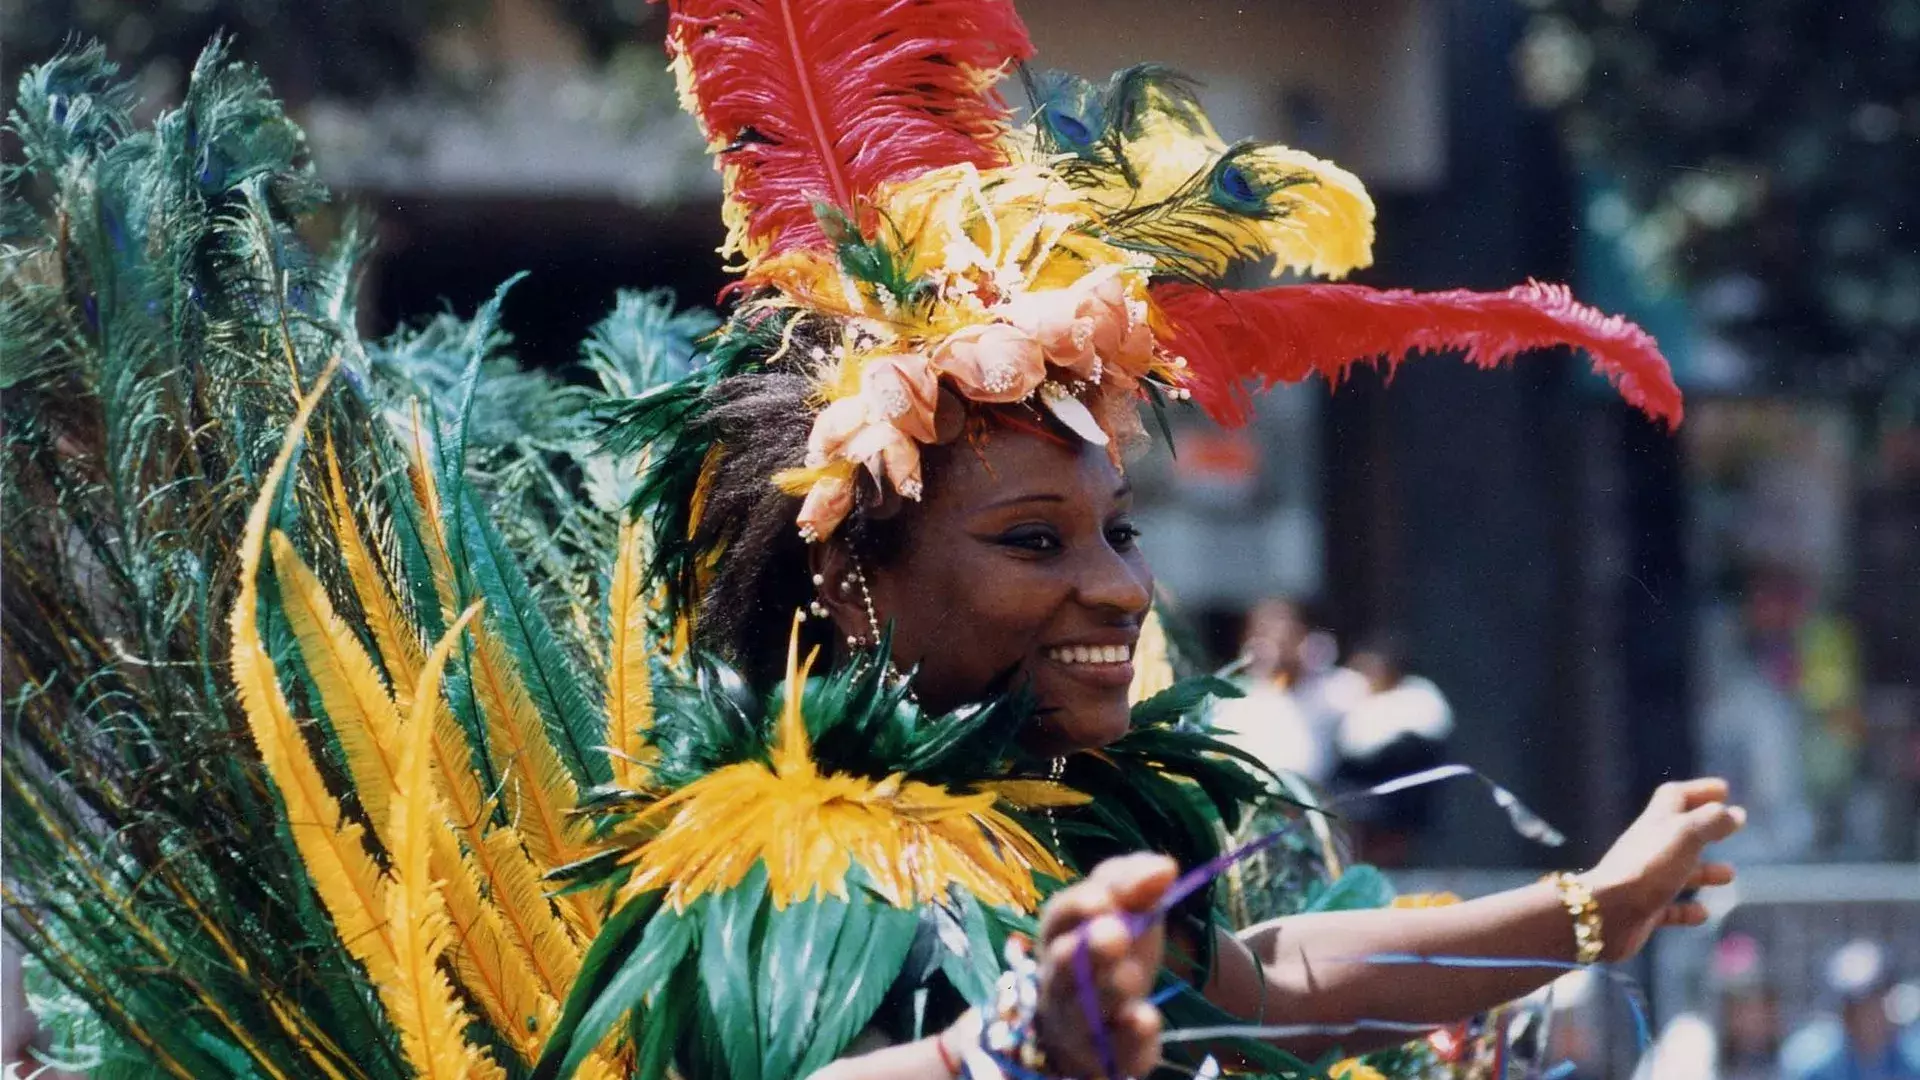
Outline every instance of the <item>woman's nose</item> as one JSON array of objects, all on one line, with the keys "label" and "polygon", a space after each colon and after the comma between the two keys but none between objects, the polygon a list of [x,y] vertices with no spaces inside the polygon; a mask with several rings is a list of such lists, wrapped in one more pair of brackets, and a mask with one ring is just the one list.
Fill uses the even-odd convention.
[{"label": "woman's nose", "polygon": [[1089,555],[1077,589],[1081,602],[1090,607],[1132,616],[1144,615],[1152,600],[1151,579],[1147,571],[1111,549],[1105,549]]}]

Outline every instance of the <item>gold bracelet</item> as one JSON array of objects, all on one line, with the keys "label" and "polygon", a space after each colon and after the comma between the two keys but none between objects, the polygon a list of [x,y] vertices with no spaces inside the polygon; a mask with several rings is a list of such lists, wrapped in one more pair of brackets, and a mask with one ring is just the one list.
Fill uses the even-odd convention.
[{"label": "gold bracelet", "polygon": [[1589,887],[1573,873],[1557,872],[1549,875],[1545,880],[1554,885],[1564,906],[1572,918],[1577,962],[1583,965],[1597,963],[1604,949],[1602,918],[1598,905]]}]

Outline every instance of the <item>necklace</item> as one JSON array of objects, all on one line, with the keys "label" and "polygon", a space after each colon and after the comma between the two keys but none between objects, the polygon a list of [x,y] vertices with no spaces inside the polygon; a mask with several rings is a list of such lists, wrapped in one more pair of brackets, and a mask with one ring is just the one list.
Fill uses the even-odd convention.
[{"label": "necklace", "polygon": [[[1056,856],[1064,854],[1060,836],[1058,832],[1054,807],[1049,806],[1043,809]],[[1066,764],[1064,756],[1058,756],[1051,759],[1049,770],[1049,780],[1058,785],[1062,781]]]}]

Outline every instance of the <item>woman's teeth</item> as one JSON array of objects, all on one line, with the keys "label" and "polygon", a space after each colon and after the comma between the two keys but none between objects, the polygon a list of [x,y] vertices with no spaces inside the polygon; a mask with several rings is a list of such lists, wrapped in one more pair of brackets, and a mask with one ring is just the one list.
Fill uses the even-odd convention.
[{"label": "woman's teeth", "polygon": [[1119,664],[1131,661],[1131,647],[1124,645],[1105,646],[1069,646],[1057,647],[1047,650],[1046,655],[1049,659],[1065,664]]}]

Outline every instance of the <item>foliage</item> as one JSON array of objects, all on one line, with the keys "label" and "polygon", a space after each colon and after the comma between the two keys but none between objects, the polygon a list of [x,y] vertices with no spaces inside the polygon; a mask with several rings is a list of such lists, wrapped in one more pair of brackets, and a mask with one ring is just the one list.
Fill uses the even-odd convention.
[{"label": "foliage", "polygon": [[1523,0],[1533,10],[1517,60],[1530,98],[1554,110],[1579,161],[1599,181],[1620,186],[1588,208],[1588,223],[1629,250],[1636,271],[1664,277],[1694,292],[1726,333],[1771,365],[1778,379],[1813,385],[1876,385],[1920,348],[1920,251],[1910,239],[1920,224],[1920,193],[1909,180],[1920,166],[1920,4],[1905,0],[1844,4],[1789,0],[1736,4],[1647,4],[1624,0]]}]

